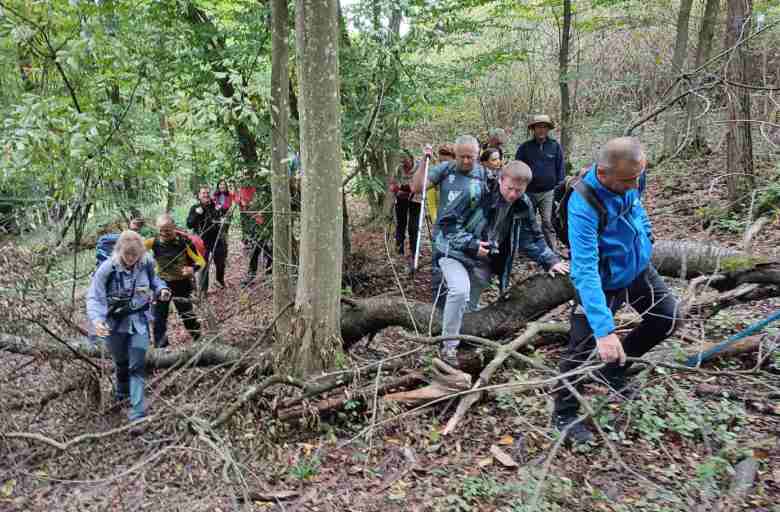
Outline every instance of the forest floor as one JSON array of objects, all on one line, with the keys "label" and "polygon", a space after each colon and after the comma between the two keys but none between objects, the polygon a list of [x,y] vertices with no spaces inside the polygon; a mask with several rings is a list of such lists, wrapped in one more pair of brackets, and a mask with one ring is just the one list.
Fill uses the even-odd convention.
[{"label": "forest floor", "polygon": [[[175,413],[163,422],[153,423],[142,437],[129,437],[125,431],[58,450],[40,442],[0,439],[0,511],[102,510],[422,511],[640,511],[780,510],[780,355],[773,355],[758,369],[756,353],[725,359],[700,371],[684,373],[658,368],[642,375],[642,399],[620,404],[606,403],[604,387],[588,386],[597,421],[610,438],[576,450],[557,448],[549,423],[551,396],[543,390],[505,390],[475,405],[453,434],[440,433],[456,405],[451,400],[366,430],[411,408],[357,396],[358,388],[373,389],[380,379],[360,379],[350,387],[355,397],[335,412],[290,425],[273,420],[267,411],[276,398],[269,393],[235,416],[223,431],[192,433],[182,418],[212,419],[240,391],[260,379],[250,370],[223,381],[226,369],[192,369],[169,374],[161,371],[147,377],[150,411]],[[720,169],[712,160],[703,158],[667,166],[654,173],[646,199],[658,238],[714,241],[738,248],[746,223],[724,203]],[[354,268],[359,268],[350,291],[352,298],[398,295],[421,301],[430,301],[430,254],[425,252],[423,269],[412,277],[382,228],[365,224],[365,207],[352,207]],[[227,290],[213,290],[201,312],[223,341],[247,347],[262,333],[272,318],[270,278],[242,289],[246,257],[237,241],[230,248]],[[41,407],[12,408],[0,404],[2,431],[38,432],[62,442],[85,433],[109,432],[125,423],[125,411],[103,406],[89,393],[78,389]],[[0,370],[3,391],[22,392],[33,402],[84,371],[78,364],[3,354]],[[704,322],[693,319],[666,344],[686,346],[685,337],[719,341],[780,307],[778,298],[733,307]],[[370,342],[361,341],[350,351],[350,366],[384,358],[417,347],[400,329],[387,329]],[[735,499],[731,484],[736,464],[749,456],[759,461],[756,482],[743,497]],[[780,225],[776,219],[757,236],[753,251],[772,260],[780,260]],[[526,352],[553,368],[559,360],[562,342]],[[534,376],[527,368],[506,367],[492,379],[497,383]],[[435,350],[429,349],[396,374],[427,370]],[[172,349],[191,343],[178,317],[172,318]],[[519,262],[513,277],[518,280],[538,270],[529,262]],[[561,306],[542,320],[565,319],[569,306]],[[778,328],[765,330],[766,347],[778,341]],[[284,399],[298,392],[282,386],[274,391]],[[109,378],[103,378],[102,397],[110,394]],[[682,281],[669,280],[678,292],[686,287]],[[484,302],[495,298],[495,290],[487,291]],[[107,375],[111,366],[100,363]]]}]

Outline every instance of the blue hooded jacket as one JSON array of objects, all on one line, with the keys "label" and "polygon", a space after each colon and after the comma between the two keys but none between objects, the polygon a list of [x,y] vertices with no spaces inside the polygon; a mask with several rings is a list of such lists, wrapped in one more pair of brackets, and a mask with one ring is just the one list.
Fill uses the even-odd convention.
[{"label": "blue hooded jacket", "polygon": [[602,233],[598,233],[599,215],[581,195],[573,192],[568,202],[568,234],[571,252],[571,277],[588,321],[596,337],[603,337],[614,331],[615,327],[613,316],[607,304],[605,291],[614,291],[628,287],[650,264],[652,252],[652,234],[650,221],[640,199],[646,183],[646,173],[640,176],[638,189],[632,189],[621,195],[610,191],[601,184],[597,178],[594,165],[582,179],[592,188],[607,210],[607,223]]}]

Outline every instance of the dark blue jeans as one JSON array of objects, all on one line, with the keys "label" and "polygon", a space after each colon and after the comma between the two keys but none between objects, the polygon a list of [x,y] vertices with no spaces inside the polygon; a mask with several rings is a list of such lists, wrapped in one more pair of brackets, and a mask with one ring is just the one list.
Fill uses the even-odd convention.
[{"label": "dark blue jeans", "polygon": [[[672,334],[679,325],[679,303],[652,265],[643,272],[625,289],[605,291],[607,302],[613,314],[627,302],[642,316],[641,323],[622,340],[624,351],[628,357],[640,357]],[[562,358],[559,369],[561,373],[572,371],[586,362],[596,347],[596,341],[582,307],[578,304],[571,314],[568,347]],[[555,413],[560,416],[575,416],[579,408],[579,401],[561,384],[555,402]],[[609,364],[601,373],[608,381],[619,382],[625,379],[625,374],[631,363],[627,363],[622,367],[617,364]]]}]

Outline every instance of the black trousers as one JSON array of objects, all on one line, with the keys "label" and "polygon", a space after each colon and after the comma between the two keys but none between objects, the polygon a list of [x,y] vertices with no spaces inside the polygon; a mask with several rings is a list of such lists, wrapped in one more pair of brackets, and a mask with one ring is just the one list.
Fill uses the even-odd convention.
[{"label": "black trousers", "polygon": [[409,200],[397,198],[395,207],[396,213],[396,230],[395,237],[399,252],[404,255],[404,244],[407,231],[408,231],[410,246],[409,254],[414,254],[417,242],[421,204]]},{"label": "black trousers", "polygon": [[191,301],[192,296],[193,286],[191,279],[184,279],[173,281],[166,281],[171,291],[171,300],[164,302],[158,300],[154,306],[154,344],[158,347],[164,347],[168,345],[167,332],[167,325],[168,317],[170,312],[171,304],[175,304],[178,313],[182,319],[185,326],[195,342],[200,336],[200,323],[193,310],[193,305]]},{"label": "black trousers", "polygon": [[272,249],[272,245],[269,241],[261,240],[253,243],[249,261],[249,275],[256,275],[258,267],[258,263],[261,257],[263,261],[264,271],[269,274],[272,270],[273,254]]},{"label": "black trousers", "polygon": [[220,239],[211,244],[206,243],[206,250],[205,259],[207,264],[205,268],[200,271],[199,276],[200,290],[204,293],[208,291],[209,285],[209,272],[212,262],[216,269],[216,276],[217,282],[224,286],[225,273],[227,254],[227,246],[225,240]]},{"label": "black trousers", "polygon": [[[627,357],[640,357],[672,334],[682,320],[678,317],[679,303],[652,265],[643,272],[625,289],[605,292],[608,305],[613,314],[627,302],[643,317],[640,323],[621,341]],[[568,348],[562,358],[559,369],[561,373],[572,371],[587,361],[596,347],[595,337],[580,304],[571,313]],[[555,402],[555,413],[560,416],[575,416],[579,408],[579,401],[561,384]],[[623,380],[630,363],[622,367],[614,363],[603,368],[602,375],[607,381],[618,382]],[[573,385],[577,389],[579,385]]]}]

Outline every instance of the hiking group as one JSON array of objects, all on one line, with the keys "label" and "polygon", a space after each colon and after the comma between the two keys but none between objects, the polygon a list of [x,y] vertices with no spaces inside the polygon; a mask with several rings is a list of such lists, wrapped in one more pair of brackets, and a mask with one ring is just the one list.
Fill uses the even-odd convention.
[{"label": "hiking group", "polygon": [[[141,419],[146,415],[144,400],[145,358],[151,341],[158,348],[169,347],[168,322],[171,305],[175,305],[177,312],[194,342],[201,337],[201,323],[195,312],[193,294],[198,289],[202,300],[209,290],[209,268],[214,265],[217,287],[224,289],[230,222],[234,209],[238,207],[244,248],[250,259],[246,276],[240,284],[244,287],[251,285],[257,272],[258,261],[262,260],[264,273],[270,273],[272,240],[270,183],[260,179],[261,187],[246,186],[232,193],[225,180],[220,180],[214,192],[207,185],[199,188],[196,201],[189,210],[186,221],[189,232],[180,229],[172,215],[164,213],[156,218],[156,232],[147,228],[143,219],[133,218],[126,231],[103,235],[97,242],[96,253],[97,264],[87,295],[87,312],[91,342],[103,341],[114,362],[116,378],[115,399],[119,402],[129,399],[130,409],[128,415],[131,422]],[[131,433],[142,433],[141,426],[132,428]]]},{"label": "hiking group", "polygon": [[[460,336],[464,313],[480,309],[480,296],[495,275],[501,292],[508,287],[516,252],[526,255],[552,275],[569,276],[577,293],[570,316],[569,342],[560,362],[561,379],[555,392],[554,425],[570,443],[590,442],[592,435],[579,416],[579,391],[585,381],[578,369],[598,358],[605,364],[596,377],[622,397],[630,400],[635,392],[626,380],[631,358],[640,357],[671,334],[678,325],[678,302],[650,263],[653,247],[652,227],[642,202],[647,177],[645,155],[638,139],[627,137],[612,139],[602,147],[596,161],[573,177],[566,178],[562,146],[549,135],[555,125],[548,115],[534,115],[527,122],[530,138],[519,145],[513,161],[506,160],[506,132],[493,128],[482,146],[474,136],[464,135],[438,149],[438,164],[429,145],[419,161],[405,151],[397,176],[388,187],[395,198],[397,251],[412,262],[418,247],[421,211],[432,225],[432,302],[442,310],[442,335],[447,337],[439,349],[442,361],[459,368]],[[272,239],[270,186],[244,187],[232,194],[223,179],[213,194],[208,186],[201,187],[186,219],[192,234],[178,229],[172,215],[162,214],[156,220],[157,234],[144,240],[138,232],[142,223],[132,222],[129,230],[98,243],[99,264],[88,292],[87,310],[94,334],[105,340],[116,366],[118,400],[130,399],[130,421],[144,417],[144,358],[152,335],[156,347],[167,347],[167,321],[172,301],[194,341],[201,337],[201,325],[193,310],[192,295],[196,287],[204,294],[209,288],[209,267],[213,263],[218,287],[224,288],[230,218],[234,205],[239,207],[242,239],[251,259],[243,286],[254,281],[260,261],[266,274],[271,270]],[[616,332],[615,311],[629,303],[642,317],[638,325],[621,339]]]},{"label": "hiking group", "polygon": [[[596,378],[613,389],[619,399],[632,399],[636,391],[627,380],[630,358],[638,358],[672,334],[678,325],[678,302],[652,265],[653,237],[651,224],[642,203],[646,180],[646,160],[639,140],[629,137],[613,138],[602,147],[595,162],[580,171],[577,176],[566,178],[562,146],[549,135],[555,125],[548,115],[530,116],[527,126],[531,137],[520,144],[512,161],[505,160],[506,133],[500,129],[491,130],[484,146],[474,136],[462,135],[452,144],[443,144],[437,152],[441,162],[433,166],[419,164],[434,159],[429,145],[417,164],[409,153],[403,159],[401,174],[408,177],[403,185],[390,188],[396,195],[396,210],[399,221],[396,236],[399,254],[405,254],[403,219],[420,215],[420,207],[411,207],[408,199],[426,193],[426,217],[431,221],[433,303],[442,310],[442,336],[452,336],[440,346],[440,358],[452,367],[459,368],[460,334],[464,313],[480,309],[480,296],[495,274],[500,292],[507,288],[515,253],[523,253],[552,275],[569,275],[577,294],[570,315],[569,341],[560,362],[561,378],[556,388],[552,423],[570,443],[587,443],[593,436],[579,416],[579,393],[585,380],[578,368],[600,359],[604,364]],[[615,312],[628,303],[641,315],[641,322],[621,339],[616,332]],[[415,252],[417,232],[409,231],[411,253]]]}]

